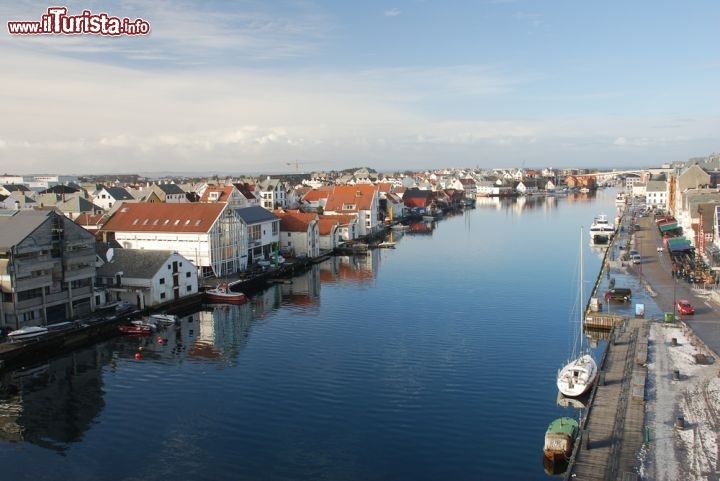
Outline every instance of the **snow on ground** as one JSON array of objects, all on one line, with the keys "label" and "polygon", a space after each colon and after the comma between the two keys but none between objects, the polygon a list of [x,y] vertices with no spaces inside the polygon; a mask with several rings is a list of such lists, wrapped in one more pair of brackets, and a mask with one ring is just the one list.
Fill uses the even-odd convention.
[{"label": "snow on ground", "polygon": [[[640,475],[643,480],[671,481],[684,480],[691,481],[718,480],[720,472],[718,465],[718,434],[720,430],[720,381],[716,361],[687,327],[679,323],[652,322],[649,337],[649,356],[647,386],[646,425],[649,429],[650,443],[646,443],[640,455],[641,466]],[[695,354],[708,355],[709,364],[698,363]],[[673,380],[676,369],[679,373],[679,380]],[[676,426],[681,416],[684,427]],[[672,344],[675,337],[677,345]]]}]

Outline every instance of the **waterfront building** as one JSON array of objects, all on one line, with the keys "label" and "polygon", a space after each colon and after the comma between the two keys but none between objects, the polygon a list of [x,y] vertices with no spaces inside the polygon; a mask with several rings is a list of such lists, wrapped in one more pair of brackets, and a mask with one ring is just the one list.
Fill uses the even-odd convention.
[{"label": "waterfront building", "polygon": [[243,223],[236,210],[223,203],[123,203],[104,225],[101,231],[104,241],[115,240],[122,248],[157,250],[172,250],[192,261],[198,270],[198,276],[202,278],[213,276],[221,278],[246,269],[248,248],[246,232]]},{"label": "waterfront building", "polygon": [[95,239],[93,235],[61,214],[53,210],[31,210],[0,215],[0,287],[2,294],[0,305],[0,325],[18,328],[61,321],[91,312],[94,308],[92,295],[95,278]]},{"label": "waterfront building", "polygon": [[142,309],[156,306],[181,299],[198,293],[198,284],[197,269],[191,261],[176,252],[167,250],[111,249],[106,250],[104,264],[97,269],[97,286],[111,293],[106,297],[113,301],[125,301]]},{"label": "waterfront building", "polygon": [[271,212],[264,208],[259,206],[252,206],[233,210],[244,225],[247,239],[245,255],[248,264],[257,263],[258,261],[269,260],[277,247],[280,239],[280,219]]},{"label": "waterfront building", "polygon": [[315,213],[303,213],[298,210],[294,211],[289,211],[277,210],[273,212],[280,220],[280,230],[279,247],[281,252],[292,257],[300,257],[305,256],[313,258],[319,256],[320,252],[319,225],[319,215]]},{"label": "waterfront building", "polygon": [[319,246],[321,250],[332,250],[339,246],[342,241],[342,233],[340,220],[341,216],[327,216],[321,215],[318,220],[319,242]]},{"label": "waterfront building", "polygon": [[324,215],[342,215],[346,216],[351,215],[358,218],[358,235],[361,237],[371,235],[383,228],[380,217],[379,210],[379,197],[377,189],[373,184],[357,184],[355,185],[339,185],[334,187],[328,196],[324,210]]}]

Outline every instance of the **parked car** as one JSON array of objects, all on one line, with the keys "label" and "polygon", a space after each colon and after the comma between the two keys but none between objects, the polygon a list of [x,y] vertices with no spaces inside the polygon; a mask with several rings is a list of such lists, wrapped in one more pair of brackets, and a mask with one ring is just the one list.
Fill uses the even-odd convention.
[{"label": "parked car", "polygon": [[617,287],[609,289],[604,295],[606,301],[618,301],[629,302],[631,298],[631,289],[627,288],[620,288]]},{"label": "parked car", "polygon": [[694,314],[695,310],[695,309],[688,300],[679,300],[676,302],[677,308],[679,313],[683,315],[689,315]]},{"label": "parked car", "polygon": [[636,254],[635,254],[631,256],[631,262],[634,264],[639,264],[642,262],[642,258],[640,255]]}]

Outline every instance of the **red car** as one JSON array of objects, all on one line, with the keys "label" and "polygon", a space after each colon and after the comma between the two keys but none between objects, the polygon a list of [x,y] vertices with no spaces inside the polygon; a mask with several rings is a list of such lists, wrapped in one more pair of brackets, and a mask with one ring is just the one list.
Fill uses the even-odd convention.
[{"label": "red car", "polygon": [[695,310],[695,308],[691,305],[689,301],[685,300],[679,300],[676,302],[677,306],[678,312],[683,315],[694,314]]}]

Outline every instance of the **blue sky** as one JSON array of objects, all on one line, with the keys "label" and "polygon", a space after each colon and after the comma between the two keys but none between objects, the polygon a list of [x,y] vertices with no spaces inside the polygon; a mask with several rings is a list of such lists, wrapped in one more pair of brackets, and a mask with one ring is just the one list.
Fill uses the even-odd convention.
[{"label": "blue sky", "polygon": [[118,17],[141,18],[151,24],[150,36],[20,36],[7,33],[6,21],[37,21],[53,3],[19,2],[0,6],[4,37],[0,43],[0,113],[0,159],[7,173],[199,172],[214,173],[294,172],[296,162],[302,171],[367,166],[381,171],[451,167],[647,167],[717,152],[720,139],[720,3],[715,0],[665,1],[490,0],[462,1],[407,0],[391,2],[369,1],[124,1],[62,2],[72,16],[85,9]]}]

